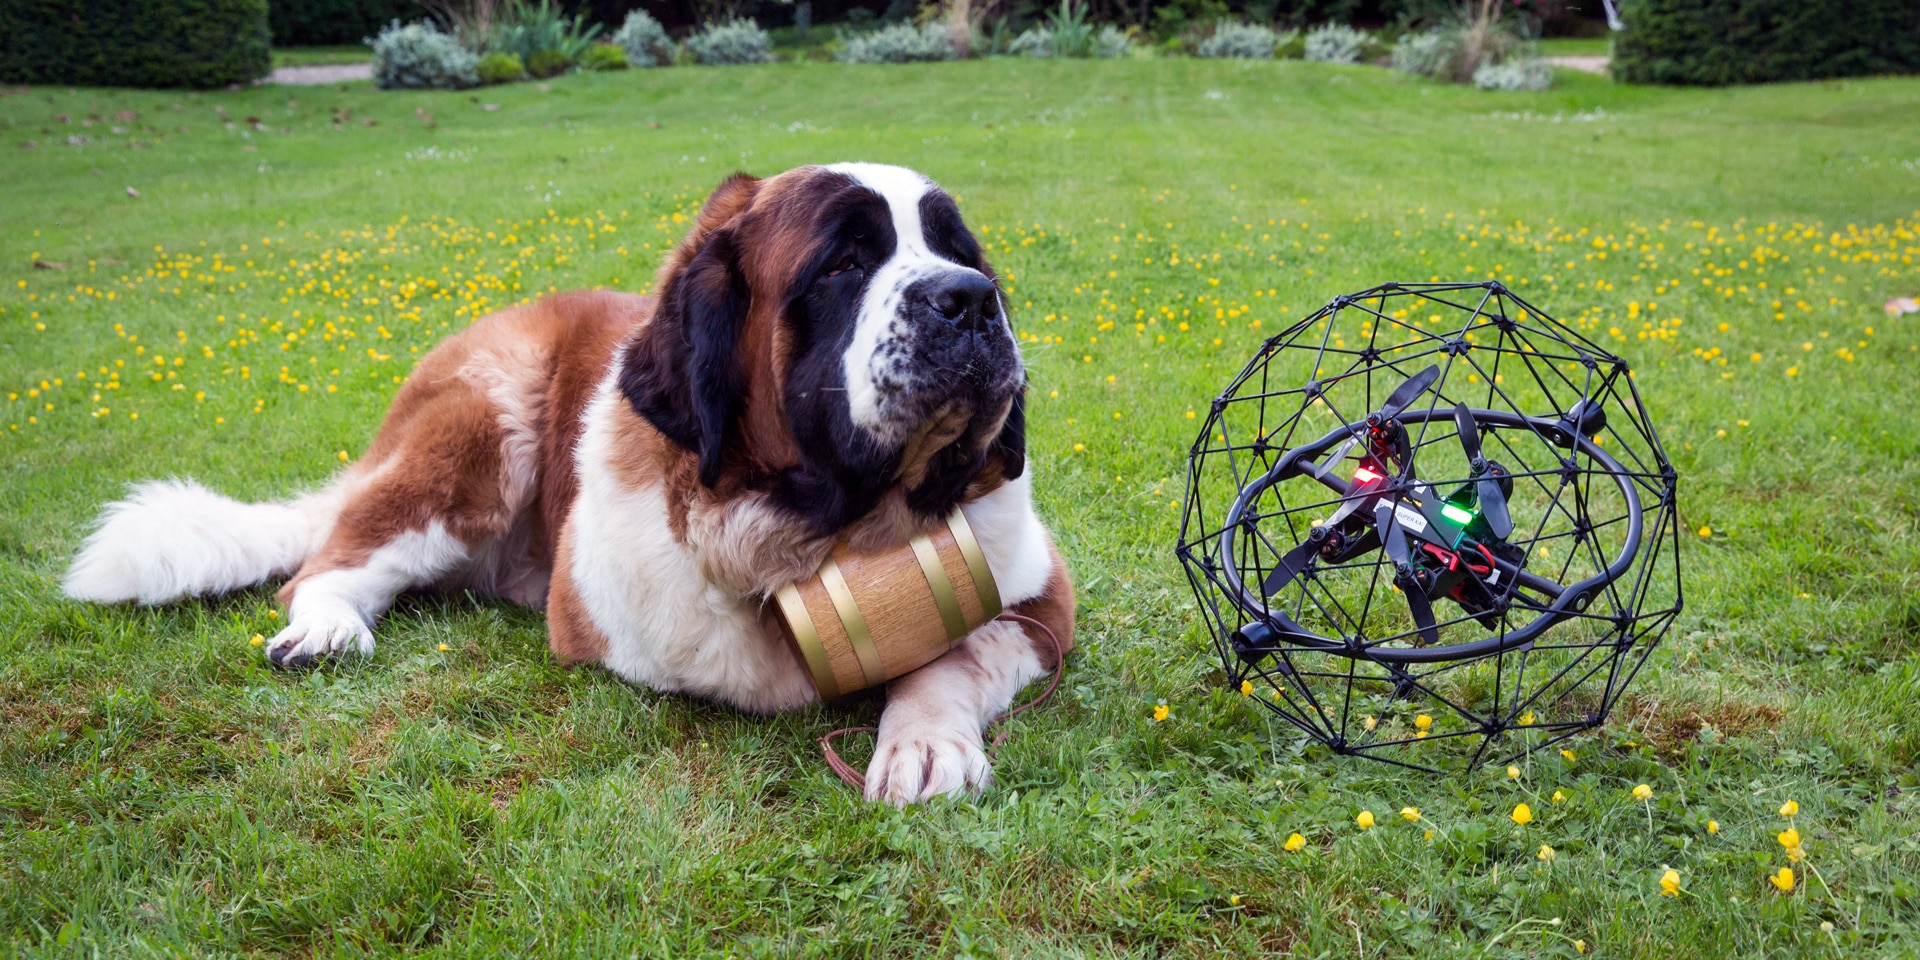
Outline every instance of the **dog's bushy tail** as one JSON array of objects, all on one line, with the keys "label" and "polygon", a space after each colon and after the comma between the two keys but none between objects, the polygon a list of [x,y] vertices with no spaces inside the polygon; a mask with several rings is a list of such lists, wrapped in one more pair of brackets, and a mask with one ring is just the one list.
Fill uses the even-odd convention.
[{"label": "dog's bushy tail", "polygon": [[126,498],[107,506],[66,574],[62,590],[72,599],[106,603],[162,604],[188,597],[223,593],[294,572],[319,545],[333,519],[333,498],[317,495],[279,503],[248,504],[220,495],[193,481],[174,479],[135,484]]}]

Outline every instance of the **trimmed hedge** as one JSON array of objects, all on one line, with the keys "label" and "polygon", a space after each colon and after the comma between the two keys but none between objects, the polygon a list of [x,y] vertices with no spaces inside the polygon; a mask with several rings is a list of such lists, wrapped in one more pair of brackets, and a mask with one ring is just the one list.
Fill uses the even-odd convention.
[{"label": "trimmed hedge", "polygon": [[273,45],[278,47],[358,44],[367,38],[375,36],[389,23],[395,20],[410,21],[420,19],[427,10],[416,0],[271,0],[270,21]]},{"label": "trimmed hedge", "polygon": [[1920,0],[1634,0],[1623,7],[1626,29],[1614,40],[1612,75],[1623,82],[1655,84],[1722,85],[1920,72]]},{"label": "trimmed hedge", "polygon": [[6,0],[0,4],[0,82],[104,86],[209,88],[254,81],[271,70],[267,0]]}]

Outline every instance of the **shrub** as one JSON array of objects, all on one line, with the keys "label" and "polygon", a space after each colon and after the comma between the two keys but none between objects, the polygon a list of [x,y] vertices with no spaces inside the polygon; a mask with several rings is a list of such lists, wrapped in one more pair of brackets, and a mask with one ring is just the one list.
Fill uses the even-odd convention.
[{"label": "shrub", "polygon": [[1718,85],[1813,79],[1876,74],[1920,72],[1920,4],[1912,0],[1634,0],[1621,11],[1626,27],[1615,39],[1611,69],[1615,79],[1635,83]]},{"label": "shrub", "polygon": [[1356,63],[1370,39],[1366,32],[1341,24],[1329,23],[1313,29],[1306,34],[1304,56],[1309,60],[1337,63]]},{"label": "shrub", "polygon": [[1551,67],[1536,58],[1511,58],[1502,63],[1481,65],[1473,74],[1472,81],[1476,88],[1487,91],[1538,91],[1548,89],[1552,84]]},{"label": "shrub", "polygon": [[479,80],[482,84],[497,84],[515,82],[525,80],[528,75],[525,65],[518,55],[505,52],[493,52],[479,59],[476,69]]},{"label": "shrub", "polygon": [[1109,58],[1125,56],[1133,49],[1133,39],[1123,31],[1111,25],[1097,28],[1087,20],[1084,8],[1075,8],[1066,0],[1062,0],[1058,9],[1048,14],[1044,23],[1030,28],[1015,38],[1008,46],[1008,52],[1015,55],[1039,58],[1079,58],[1096,57]]},{"label": "shrub", "polygon": [[629,14],[618,31],[613,34],[610,40],[624,50],[629,64],[634,67],[649,67],[672,64],[674,45],[659,22],[644,10],[636,9]]},{"label": "shrub", "polygon": [[592,45],[580,60],[578,66],[582,71],[603,71],[628,69],[629,64],[623,48],[609,43]]},{"label": "shrub", "polygon": [[1213,33],[1198,44],[1195,50],[1195,55],[1204,58],[1247,59],[1268,59],[1272,57],[1279,38],[1275,32],[1267,26],[1226,19],[1216,21]]},{"label": "shrub", "polygon": [[5,0],[0,3],[0,82],[111,86],[208,88],[253,81],[271,71],[267,0]]},{"label": "shrub", "polygon": [[574,62],[559,50],[548,49],[537,51],[527,58],[526,63],[528,73],[535,78],[546,79],[566,72],[574,67]]},{"label": "shrub", "polygon": [[751,20],[735,19],[724,23],[709,23],[687,40],[687,46],[697,63],[705,65],[735,65],[773,62],[775,58],[772,52],[771,40],[766,31]]},{"label": "shrub", "polygon": [[273,47],[358,44],[364,37],[376,33],[388,22],[420,14],[422,5],[414,0],[270,0],[270,24]]},{"label": "shrub", "polygon": [[1448,33],[1438,30],[1404,35],[1392,50],[1392,65],[1395,70],[1420,76],[1445,79],[1450,77],[1455,49],[1453,39]]},{"label": "shrub", "polygon": [[955,55],[952,40],[945,26],[934,22],[921,27],[903,23],[847,39],[835,59],[850,63],[896,63],[936,61],[953,59]]},{"label": "shrub", "polygon": [[583,14],[568,18],[552,0],[542,0],[536,5],[514,0],[501,22],[497,24],[485,48],[515,53],[521,56],[534,76],[543,76],[535,62],[541,51],[557,52],[569,68],[585,56],[601,28],[596,24],[587,24]]},{"label": "shrub", "polygon": [[455,38],[426,23],[403,25],[395,20],[376,37],[366,42],[373,48],[372,71],[377,86],[382,89],[461,89],[479,84],[476,56],[460,45]]}]

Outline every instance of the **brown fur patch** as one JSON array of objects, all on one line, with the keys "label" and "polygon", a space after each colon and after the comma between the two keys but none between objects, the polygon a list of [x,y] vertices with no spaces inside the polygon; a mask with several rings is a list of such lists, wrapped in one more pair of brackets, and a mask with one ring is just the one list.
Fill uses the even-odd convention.
[{"label": "brown fur patch", "polygon": [[547,611],[550,649],[559,660],[568,663],[597,661],[604,657],[609,647],[609,641],[602,631],[594,624],[579,598],[570,575],[571,527],[562,533],[557,545],[552,578],[549,587]]},{"label": "brown fur patch", "polygon": [[1014,606],[1012,612],[1033,618],[1052,630],[1059,643],[1057,650],[1044,634],[1022,624],[1042,662],[1051,669],[1056,666],[1055,657],[1063,657],[1074,648],[1076,599],[1070,572],[1056,545],[1049,543],[1049,552],[1054,564],[1044,591],[1038,596]]}]

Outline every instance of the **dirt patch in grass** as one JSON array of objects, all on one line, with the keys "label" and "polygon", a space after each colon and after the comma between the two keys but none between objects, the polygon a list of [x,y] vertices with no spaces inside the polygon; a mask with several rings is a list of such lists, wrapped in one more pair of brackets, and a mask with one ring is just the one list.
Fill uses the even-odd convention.
[{"label": "dirt patch in grass", "polygon": [[1629,695],[1622,704],[1625,725],[1642,731],[1643,740],[1662,753],[1675,753],[1685,744],[1698,741],[1703,731],[1710,728],[1724,738],[1773,729],[1785,715],[1783,710],[1770,704],[1727,702],[1710,705],[1667,702],[1638,695]]}]

